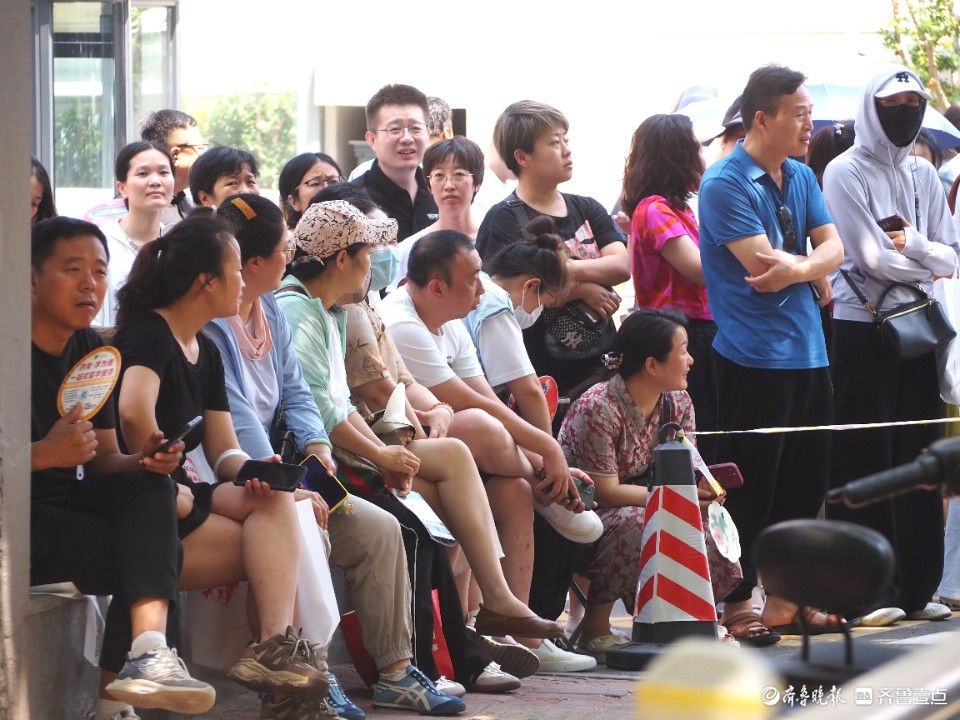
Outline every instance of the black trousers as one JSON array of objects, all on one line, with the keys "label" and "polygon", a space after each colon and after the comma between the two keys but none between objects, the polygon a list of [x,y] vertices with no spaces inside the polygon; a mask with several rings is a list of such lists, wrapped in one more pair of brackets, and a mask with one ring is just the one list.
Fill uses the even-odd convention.
[{"label": "black trousers", "polygon": [[434,681],[440,675],[433,660],[433,611],[432,590],[437,589],[442,626],[457,681],[468,685],[492,660],[486,653],[467,639],[460,598],[445,549],[433,540],[415,514],[389,492],[367,500],[394,516],[400,522],[413,594],[414,664]]},{"label": "black trousers", "polygon": [[[688,351],[694,361],[688,376],[688,392],[693,402],[697,431],[719,430],[719,390],[718,371],[715,354],[711,347],[717,329],[713,321],[690,318],[687,325]],[[707,464],[728,461],[717,455],[719,440],[716,436],[697,436],[697,448]]]},{"label": "black trousers", "polygon": [[173,608],[182,553],[177,531],[174,482],[169,477],[140,472],[92,478],[73,487],[62,498],[33,501],[31,508],[31,585],[71,581],[85,595],[114,595],[107,614],[101,661],[103,669],[118,671],[122,666],[131,641],[130,604],[142,598],[162,598],[172,602],[168,618],[168,638],[178,638],[176,615]]},{"label": "black trousers", "polygon": [[[816,517],[822,504],[828,484],[830,435],[827,430],[793,433],[722,435],[719,452],[723,460],[737,463],[744,478],[744,487],[729,492],[726,505],[738,527],[742,549],[743,582],[725,597],[730,603],[748,600],[757,581],[753,545],[766,527],[785,520]],[[718,371],[720,404],[719,424],[724,430],[829,424],[833,417],[833,395],[828,368],[801,370],[776,370],[749,368],[737,364],[715,353]]]},{"label": "black trousers", "polygon": [[[934,354],[902,362],[881,359],[876,333],[871,323],[835,320],[832,352],[837,422],[852,423],[940,418],[945,410],[939,394],[938,377]],[[922,609],[936,591],[943,569],[943,507],[940,492],[918,490],[857,509],[828,504],[826,517],[857,523],[877,530],[889,540],[895,552],[896,564],[895,586],[879,606],[894,605],[908,612]],[[831,485],[835,487],[860,477],[911,461],[928,445],[941,435],[938,425],[845,431],[836,435],[831,452]]]}]

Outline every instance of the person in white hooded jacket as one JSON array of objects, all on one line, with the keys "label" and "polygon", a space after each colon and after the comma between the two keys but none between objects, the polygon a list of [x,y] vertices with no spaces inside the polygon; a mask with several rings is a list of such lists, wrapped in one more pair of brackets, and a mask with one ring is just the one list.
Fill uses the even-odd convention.
[{"label": "person in white hooded jacket", "polygon": [[[823,177],[823,193],[844,245],[844,262],[832,282],[834,294],[832,367],[836,423],[881,422],[942,417],[935,353],[903,361],[883,357],[871,314],[862,304],[853,286],[873,305],[888,286],[897,282],[919,284],[928,294],[935,278],[955,275],[960,245],[935,168],[925,160],[910,153],[921,126],[926,104],[931,97],[915,73],[899,65],[877,73],[865,88],[857,114],[855,145],[828,164]],[[894,547],[897,562],[895,587],[885,602],[893,606],[867,616],[865,624],[884,624],[906,616],[913,619],[942,619],[949,616],[948,608],[929,602],[941,577],[943,554],[943,506],[938,493],[913,492],[857,510],[828,505],[827,517],[863,524],[884,534]],[[922,449],[938,438],[939,425],[846,431],[833,441],[831,455],[831,485],[836,487],[850,480],[913,460]],[[917,297],[906,287],[895,287],[887,296],[884,307],[905,303]],[[883,230],[878,221],[897,215],[902,229]]]}]

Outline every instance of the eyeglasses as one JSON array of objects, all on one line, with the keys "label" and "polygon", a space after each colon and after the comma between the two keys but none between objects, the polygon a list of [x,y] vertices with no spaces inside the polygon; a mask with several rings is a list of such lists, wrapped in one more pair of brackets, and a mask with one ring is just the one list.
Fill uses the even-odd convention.
[{"label": "eyeglasses", "polygon": [[183,143],[172,146],[181,150],[192,149],[195,153],[200,154],[206,151],[209,147],[209,143],[193,144]]},{"label": "eyeglasses", "polygon": [[297,188],[305,186],[313,190],[319,189],[345,181],[345,177],[338,175],[334,176],[316,176],[298,185]]},{"label": "eyeglasses", "polygon": [[457,170],[449,174],[439,170],[431,173],[428,177],[431,182],[437,184],[445,184],[448,180],[452,181],[455,185],[462,185],[466,183],[473,177],[473,173],[462,170]]},{"label": "eyeglasses", "polygon": [[401,137],[405,130],[410,136],[415,138],[420,137],[426,134],[426,125],[415,123],[407,126],[397,125],[389,126],[385,128],[374,130],[374,132],[380,132],[387,133],[390,137],[397,138]]},{"label": "eyeglasses", "polygon": [[780,205],[777,210],[777,216],[779,225],[784,238],[783,249],[787,252],[792,253],[795,251],[797,243],[797,235],[793,215],[789,208],[785,205]]},{"label": "eyeglasses", "polygon": [[294,259],[296,249],[296,243],[291,239],[289,239],[275,251],[284,253],[287,265]]}]

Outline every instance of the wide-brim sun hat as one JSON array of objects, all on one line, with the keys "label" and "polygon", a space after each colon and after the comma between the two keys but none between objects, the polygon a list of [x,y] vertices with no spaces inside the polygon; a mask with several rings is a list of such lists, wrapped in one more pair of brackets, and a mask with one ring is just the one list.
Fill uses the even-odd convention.
[{"label": "wide-brim sun hat", "polygon": [[335,200],[316,203],[307,208],[298,222],[293,234],[296,247],[305,255],[304,259],[323,260],[357,243],[376,245],[385,245],[396,241],[398,229],[397,220],[390,218],[377,219],[369,217],[345,200]]}]

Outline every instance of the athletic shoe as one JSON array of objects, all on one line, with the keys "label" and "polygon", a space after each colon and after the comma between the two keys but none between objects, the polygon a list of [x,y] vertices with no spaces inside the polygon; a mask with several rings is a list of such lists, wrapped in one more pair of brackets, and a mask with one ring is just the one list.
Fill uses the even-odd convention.
[{"label": "athletic shoe", "polygon": [[952,616],[952,612],[949,607],[940,603],[930,602],[921,610],[907,613],[906,620],[924,620],[931,621],[946,620]]},{"label": "athletic shoe", "polygon": [[907,615],[905,611],[896,607],[881,607],[865,615],[860,618],[860,626],[865,627],[884,627],[904,619]]},{"label": "athletic shoe", "polygon": [[140,716],[136,713],[134,708],[129,704],[124,707],[114,712],[100,708],[87,716],[89,720],[141,720]]},{"label": "athletic shoe", "polygon": [[278,634],[260,643],[251,643],[244,654],[227,675],[241,684],[256,690],[268,692],[278,690],[288,694],[322,698],[328,693],[327,671],[317,669],[309,643],[299,637],[299,633],[289,625],[284,634]]},{"label": "athletic shoe", "polygon": [[440,676],[434,683],[438,691],[444,694],[456,697],[463,697],[466,693],[466,688],[461,684],[444,676]]},{"label": "athletic shoe", "polygon": [[541,662],[539,672],[546,673],[578,672],[595,668],[597,664],[596,659],[590,656],[566,651],[559,648],[549,640],[543,640],[540,647],[532,649]]},{"label": "athletic shoe", "polygon": [[512,675],[503,671],[496,662],[490,662],[474,680],[471,686],[473,691],[491,693],[500,693],[510,691],[519,688],[521,684],[519,679]]},{"label": "athletic shoe", "polygon": [[261,694],[261,711],[259,716],[260,720],[346,720],[342,716],[338,715],[325,699],[307,699],[289,696],[279,701],[273,701],[268,694]]},{"label": "athletic shoe", "polygon": [[598,515],[592,510],[586,510],[580,513],[575,513],[555,503],[546,506],[534,501],[533,507],[561,536],[576,543],[586,544],[594,542],[600,537],[603,531],[603,524]]},{"label": "athletic shoe", "polygon": [[473,627],[467,626],[466,631],[467,637],[489,655],[499,666],[505,672],[518,678],[523,678],[533,674],[540,668],[540,660],[532,650],[518,644],[501,643],[488,636],[478,634]]},{"label": "athletic shoe", "polygon": [[416,667],[411,664],[405,668],[403,677],[398,680],[390,680],[382,675],[373,686],[373,707],[416,711],[423,715],[454,715],[464,711],[466,707],[462,700],[439,692],[433,682]]},{"label": "athletic shoe", "polygon": [[329,685],[329,690],[326,700],[329,706],[340,716],[346,720],[365,720],[366,716],[362,709],[350,700],[341,687],[333,673],[329,671],[327,678]]},{"label": "athletic shoe", "polygon": [[184,663],[178,656],[176,650],[165,646],[161,646],[134,658],[128,657],[117,678],[107,685],[106,690],[113,698],[139,708],[168,710],[175,713],[198,714],[208,711],[215,703],[216,693],[213,687],[190,676]]}]

